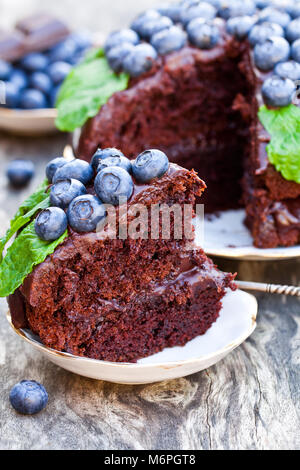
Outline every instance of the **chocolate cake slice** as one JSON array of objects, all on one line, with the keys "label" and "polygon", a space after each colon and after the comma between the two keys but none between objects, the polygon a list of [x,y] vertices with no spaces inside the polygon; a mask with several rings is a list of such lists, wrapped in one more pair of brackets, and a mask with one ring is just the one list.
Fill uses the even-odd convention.
[{"label": "chocolate cake slice", "polygon": [[[74,222],[70,215],[71,202],[68,212],[69,225],[67,238],[41,263],[37,265],[15,292],[8,297],[12,320],[16,327],[30,328],[48,347],[77,355],[104,360],[133,362],[168,347],[183,345],[194,337],[205,333],[218,317],[221,307],[221,301],[227,287],[235,290],[234,275],[221,272],[194,242],[194,232],[191,228],[192,210],[188,219],[189,231],[184,230],[186,222],[182,216],[179,222],[172,210],[170,220],[170,236],[164,236],[163,216],[151,217],[147,215],[148,227],[140,230],[136,236],[121,236],[119,229],[124,220],[129,233],[130,226],[136,220],[135,211],[147,210],[147,214],[151,214],[151,208],[163,205],[168,208],[195,208],[196,197],[200,197],[206,186],[196,173],[173,164],[164,168],[164,173],[147,182],[141,180],[149,179],[145,173],[140,174],[140,169],[132,170],[133,191],[125,205],[116,206],[117,215],[116,237],[110,237],[106,223],[95,231],[78,232],[74,228]],[[88,195],[77,197],[74,201],[96,196],[99,192],[97,177],[115,170],[108,165],[86,184]],[[52,188],[60,184],[59,167],[53,176],[53,167],[50,163],[47,174],[55,181]],[[151,236],[155,224],[158,228],[157,236]],[[182,236],[174,233],[182,225]],[[142,154],[142,163],[149,157]],[[101,165],[107,164],[105,159],[100,161]],[[52,189],[51,193],[60,194]]]},{"label": "chocolate cake slice", "polygon": [[[119,147],[130,157],[149,147],[158,148],[167,153],[172,161],[190,169],[195,168],[204,179],[208,188],[202,201],[207,212],[245,207],[247,217],[246,222],[252,233],[255,246],[262,248],[296,245],[300,240],[300,155],[298,154],[298,178],[286,176],[269,160],[267,146],[271,138],[258,118],[258,111],[265,101],[267,108],[279,110],[287,106],[298,106],[298,100],[294,100],[297,82],[300,78],[300,41],[298,13],[289,5],[276,3],[276,9],[269,10],[251,1],[206,2],[185,0],[154,10],[149,10],[132,23],[131,29],[110,35],[105,45],[106,56],[113,70],[128,72],[131,78],[127,89],[113,94],[94,118],[88,120],[82,129],[77,150],[81,157],[89,160],[98,147]],[[145,60],[141,69],[137,70],[145,43],[153,48],[151,65]],[[283,156],[289,158],[287,149]]]}]

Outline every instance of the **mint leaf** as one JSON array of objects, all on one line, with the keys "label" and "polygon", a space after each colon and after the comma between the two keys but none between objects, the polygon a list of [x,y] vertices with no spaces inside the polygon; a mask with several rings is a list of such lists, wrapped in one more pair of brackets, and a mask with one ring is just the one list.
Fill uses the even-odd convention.
[{"label": "mint leaf", "polygon": [[271,136],[271,140],[267,147],[267,152],[269,160],[282,175],[286,180],[293,181],[300,184],[300,108],[292,104],[291,105],[275,110],[262,106],[259,111],[259,118],[262,124]]},{"label": "mint leaf", "polygon": [[8,248],[6,256],[0,265],[0,297],[5,297],[13,293],[23,282],[27,275],[31,273],[33,269],[33,267],[43,262],[48,255],[52,254],[57,246],[64,241],[68,234],[67,229],[65,232],[59,239],[51,242],[47,242],[40,239],[37,237],[34,227],[34,221],[32,221],[20,234],[15,240],[13,244]]},{"label": "mint leaf", "polygon": [[46,190],[49,185],[47,178],[38,188],[37,191],[27,198],[22,204],[19,208],[17,212],[10,223],[10,226],[6,233],[4,237],[0,239],[0,263],[2,260],[2,256],[5,246],[15,233],[19,230],[30,221],[32,217],[38,210],[43,209],[49,206],[49,197],[46,192]]},{"label": "mint leaf", "polygon": [[113,72],[104,56],[102,49],[98,49],[90,52],[83,63],[74,68],[67,77],[60,90],[57,101],[58,116],[56,120],[56,126],[62,131],[72,132],[77,128],[83,126],[88,119],[95,116],[101,108],[115,92],[123,90],[127,88],[129,77],[127,74],[122,73],[118,75]]}]

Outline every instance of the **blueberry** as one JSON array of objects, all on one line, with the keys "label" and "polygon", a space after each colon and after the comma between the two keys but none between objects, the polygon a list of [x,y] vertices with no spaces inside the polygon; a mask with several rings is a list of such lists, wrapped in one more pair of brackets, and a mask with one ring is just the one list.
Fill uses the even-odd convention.
[{"label": "blueberry", "polygon": [[97,172],[98,167],[101,160],[112,157],[124,157],[124,154],[119,150],[115,148],[108,148],[102,149],[98,148],[91,160],[91,165],[95,172]]},{"label": "blueberry", "polygon": [[152,150],[147,150],[140,154],[132,164],[132,172],[134,177],[138,182],[143,183],[149,183],[152,179],[162,177],[167,171],[169,166],[169,162],[166,154],[159,150],[155,149],[150,149]]},{"label": "blueberry", "polygon": [[300,65],[299,63],[292,60],[290,61],[280,63],[275,66],[274,73],[282,78],[288,78],[293,81],[300,80]]},{"label": "blueberry", "polygon": [[123,30],[116,31],[110,34],[107,39],[104,45],[104,49],[106,53],[111,49],[124,43],[129,43],[135,45],[139,43],[139,37],[137,33],[133,30],[131,29],[121,29]]},{"label": "blueberry", "polygon": [[59,207],[63,209],[67,208],[71,201],[76,197],[86,194],[86,189],[84,185],[80,181],[73,179],[67,179],[58,182],[51,187],[50,194],[50,202],[52,206]]},{"label": "blueberry", "polygon": [[50,93],[50,106],[53,108],[55,108],[58,96],[59,90],[60,92],[61,85],[59,84],[52,88],[51,92]]},{"label": "blueberry", "polygon": [[120,167],[109,167],[105,168],[98,173],[95,179],[94,186],[96,193],[102,202],[109,204],[115,205],[119,205],[119,198],[122,198],[122,201],[130,198],[133,192],[133,182],[131,177],[127,171]]},{"label": "blueberry", "polygon": [[32,415],[38,413],[43,410],[46,406],[48,402],[48,395],[44,386],[35,381],[31,380],[23,380],[12,388],[9,396],[10,402],[14,409],[18,412],[22,414],[28,415]]},{"label": "blueberry", "polygon": [[259,23],[264,22],[276,23],[280,25],[284,28],[288,25],[291,20],[291,18],[289,14],[283,11],[281,11],[272,7],[267,7],[261,11],[259,15],[258,20]]},{"label": "blueberry", "polygon": [[123,168],[125,170],[129,173],[131,173],[132,169],[132,165],[130,160],[124,156],[120,155],[122,156],[113,156],[105,158],[100,160],[97,168],[97,172],[100,172],[102,169],[107,168],[112,166],[119,167]]},{"label": "blueberry", "polygon": [[82,196],[76,197],[70,204],[67,213],[69,223],[72,229],[78,232],[91,232],[96,230],[97,226],[102,219],[106,216],[106,212],[105,207],[99,199],[95,196],[89,194]]},{"label": "blueberry", "polygon": [[167,3],[168,4],[162,5],[163,6],[157,8],[157,10],[162,16],[166,16],[170,18],[175,23],[180,21],[180,19],[182,11],[182,6],[181,4]]},{"label": "blueberry", "polygon": [[13,70],[11,64],[1,59],[0,60],[0,79],[1,81],[5,81],[9,79],[11,74]]},{"label": "blueberry", "polygon": [[45,71],[49,63],[49,61],[45,54],[35,52],[27,55],[21,60],[20,64],[22,68],[29,72],[41,71]]},{"label": "blueberry", "polygon": [[187,39],[186,33],[182,29],[177,26],[174,26],[170,28],[159,32],[152,37],[151,42],[152,45],[160,55],[164,55],[170,53],[170,52],[179,50],[185,46]]},{"label": "blueberry", "polygon": [[150,19],[156,19],[160,18],[160,14],[157,10],[151,9],[141,14],[135,19],[131,25],[131,28],[138,34],[142,35],[144,23],[145,23]]},{"label": "blueberry", "polygon": [[291,49],[291,56],[296,62],[300,63],[300,39],[298,39],[292,44]]},{"label": "blueberry", "polygon": [[63,81],[67,76],[70,72],[72,68],[72,66],[66,62],[59,61],[51,64],[48,69],[49,76],[52,81],[55,85],[62,83]]},{"label": "blueberry", "polygon": [[157,53],[153,47],[149,44],[143,43],[145,44],[140,44],[134,47],[133,51],[126,56],[123,63],[124,71],[133,77],[136,77],[148,71],[152,68],[154,62],[157,58]]},{"label": "blueberry", "polygon": [[109,50],[106,55],[107,57],[108,62],[111,68],[117,73],[122,71],[123,67],[123,62],[126,56],[134,49],[134,45],[129,43],[124,43],[119,45]]},{"label": "blueberry", "polygon": [[80,159],[74,159],[61,167],[57,169],[52,179],[53,183],[66,179],[74,179],[78,180],[84,184],[87,184],[93,177],[93,170],[92,166],[85,161]]},{"label": "blueberry", "polygon": [[259,9],[263,9],[269,6],[271,6],[272,2],[272,0],[255,0],[256,7]]},{"label": "blueberry", "polygon": [[192,44],[202,49],[210,49],[214,47],[218,42],[220,38],[220,34],[219,30],[217,26],[211,23],[205,22],[200,18],[196,18],[189,23],[187,29],[189,39]]},{"label": "blueberry", "polygon": [[41,211],[36,218],[34,226],[35,227],[35,231],[39,238],[45,241],[52,241],[58,239],[66,231],[67,227],[67,217],[63,209],[56,207],[50,207]]},{"label": "blueberry", "polygon": [[219,14],[222,18],[227,19],[234,17],[241,16],[250,16],[254,14],[255,10],[255,3],[251,0],[222,0],[219,10]]},{"label": "blueberry", "polygon": [[246,37],[253,26],[255,21],[256,20],[252,17],[248,16],[241,16],[243,17],[238,17],[230,18],[227,23],[227,31],[228,33],[233,35],[239,39],[242,39]]},{"label": "blueberry", "polygon": [[34,175],[35,169],[34,171],[34,166],[33,162],[29,160],[24,160],[18,159],[11,162],[7,167],[6,174],[11,185],[15,187],[22,187],[28,184]]},{"label": "blueberry", "polygon": [[191,21],[196,18],[202,18],[206,20],[211,20],[215,18],[217,13],[217,11],[215,7],[208,3],[204,2],[197,5],[190,6],[189,8],[185,9],[182,10],[181,17],[180,19],[183,24],[186,25]]},{"label": "blueberry", "polygon": [[264,71],[272,70],[275,65],[280,62],[288,60],[290,55],[290,48],[289,44],[285,38],[279,37],[271,37],[261,44],[256,44],[254,51],[254,57],[255,65],[260,69]]},{"label": "blueberry", "polygon": [[155,19],[150,19],[146,21],[145,22],[143,26],[141,34],[144,39],[149,40],[152,36],[161,31],[171,27],[173,24],[172,20],[169,17],[165,16],[160,16],[159,18]]},{"label": "blueberry", "polygon": [[10,77],[9,81],[19,88],[19,91],[28,87],[28,82],[29,82],[28,78],[26,74],[23,70],[19,69],[14,69],[11,74]]},{"label": "blueberry", "polygon": [[75,43],[77,51],[83,51],[86,49],[91,47],[93,43],[92,38],[92,37],[89,31],[81,30],[83,31],[78,31],[74,33],[70,36],[70,39]]},{"label": "blueberry", "polygon": [[284,29],[279,24],[275,23],[263,22],[264,23],[254,25],[249,34],[248,40],[249,39],[251,45],[254,46],[259,43],[263,43],[268,39],[273,36],[279,36],[284,37]]},{"label": "blueberry", "polygon": [[292,7],[289,12],[292,18],[296,18],[300,17],[300,2],[296,2],[298,3],[295,3]]},{"label": "blueberry", "polygon": [[72,38],[68,37],[68,38],[53,47],[49,52],[49,56],[50,62],[66,62],[72,58],[76,52],[77,47],[75,42]]},{"label": "blueberry", "polygon": [[292,101],[294,93],[296,88],[294,82],[287,78],[283,78],[276,76],[272,76],[274,77],[267,78],[263,84],[262,89],[262,94],[265,104],[271,107],[281,107],[289,105]]},{"label": "blueberry", "polygon": [[4,105],[9,108],[16,108],[19,106],[20,100],[20,89],[14,84],[10,82],[4,82],[5,84],[5,89],[4,87],[5,93],[5,101]]},{"label": "blueberry", "polygon": [[45,94],[50,94],[52,87],[52,83],[49,77],[49,76],[42,72],[34,72],[30,78],[30,86],[40,91]]},{"label": "blueberry", "polygon": [[23,91],[20,100],[20,107],[23,109],[36,109],[47,108],[48,105],[47,100],[44,94],[40,91],[35,89],[30,89],[30,88]]},{"label": "blueberry", "polygon": [[60,168],[68,163],[68,161],[63,157],[58,157],[53,159],[47,164],[46,169],[46,176],[49,182],[51,183],[53,179],[54,175],[58,168]]},{"label": "blueberry", "polygon": [[287,41],[293,42],[298,39],[300,38],[300,18],[297,18],[290,22],[286,28],[286,38],[289,40]]}]

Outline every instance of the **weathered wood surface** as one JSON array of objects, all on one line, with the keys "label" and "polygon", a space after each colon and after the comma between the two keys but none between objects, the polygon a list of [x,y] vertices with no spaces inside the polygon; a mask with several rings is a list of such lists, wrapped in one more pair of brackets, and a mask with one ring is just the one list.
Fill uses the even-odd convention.
[{"label": "weathered wood surface", "polygon": [[[67,372],[49,363],[13,333],[5,318],[7,307],[5,299],[0,299],[0,449],[197,449],[300,449],[299,419],[300,335],[300,304],[297,298],[259,294],[257,298],[259,302],[258,326],[251,338],[221,362],[206,371],[181,379],[144,386],[122,386],[86,379]],[[2,234],[17,206],[41,178],[47,160],[61,153],[66,140],[65,135],[35,139],[10,137],[0,134],[0,225]],[[238,271],[240,279],[300,285],[300,259],[280,262],[238,262],[217,260],[223,269]],[[9,407],[8,394],[13,385],[24,378],[37,380],[43,383],[49,392],[50,401],[45,411],[34,417],[19,416]],[[30,188],[21,192],[12,191],[7,186],[3,170],[10,159],[27,156],[35,161],[37,168],[37,175]],[[101,17],[101,25],[120,24],[120,19],[128,15],[127,6],[135,2],[104,2],[93,0],[85,3],[82,24],[96,29],[98,18],[85,12],[94,5],[111,4],[111,10],[105,10],[106,21]],[[81,9],[69,8],[73,1],[62,0],[50,3],[52,9],[74,18],[74,22],[78,27]],[[6,11],[13,16],[19,2],[0,0],[1,22]],[[138,8],[155,3],[150,1],[140,1]],[[38,5],[38,1],[27,1],[31,6]]]}]

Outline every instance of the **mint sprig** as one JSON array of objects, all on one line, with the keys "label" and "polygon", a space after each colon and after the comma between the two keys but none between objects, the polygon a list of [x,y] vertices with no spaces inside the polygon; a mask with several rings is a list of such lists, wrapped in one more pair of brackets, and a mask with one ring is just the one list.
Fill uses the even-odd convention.
[{"label": "mint sprig", "polygon": [[48,180],[46,178],[35,192],[24,201],[19,208],[17,212],[11,221],[10,226],[6,233],[4,237],[0,239],[0,263],[3,258],[3,251],[5,246],[12,237],[23,227],[27,224],[36,213],[37,211],[45,208],[49,206],[49,197],[46,191],[49,184]]},{"label": "mint sprig", "polygon": [[34,220],[26,227],[25,227],[15,240],[13,244],[8,248],[7,253],[0,265],[0,297],[5,297],[13,293],[17,288],[21,286],[28,274],[32,272],[33,268],[44,261],[48,255],[52,254],[57,246],[63,242],[68,235],[67,229],[64,234],[57,240],[50,242],[43,241],[37,237],[34,227]]},{"label": "mint sprig", "polygon": [[288,106],[278,109],[269,109],[265,106],[262,106],[259,111],[259,118],[262,124],[271,136],[271,140],[266,149],[269,160],[282,175],[286,180],[293,181],[300,184],[300,108],[292,104]]},{"label": "mint sprig", "polygon": [[118,75],[113,72],[108,63],[105,57],[102,49],[96,49],[89,52],[85,59],[85,61],[72,70],[64,82],[61,88],[58,96],[56,105],[58,110],[58,115],[56,121],[56,126],[62,131],[66,131],[71,132],[84,125],[88,119],[95,116],[101,108],[115,92],[121,91],[127,88],[129,79],[128,75],[124,73]]}]

